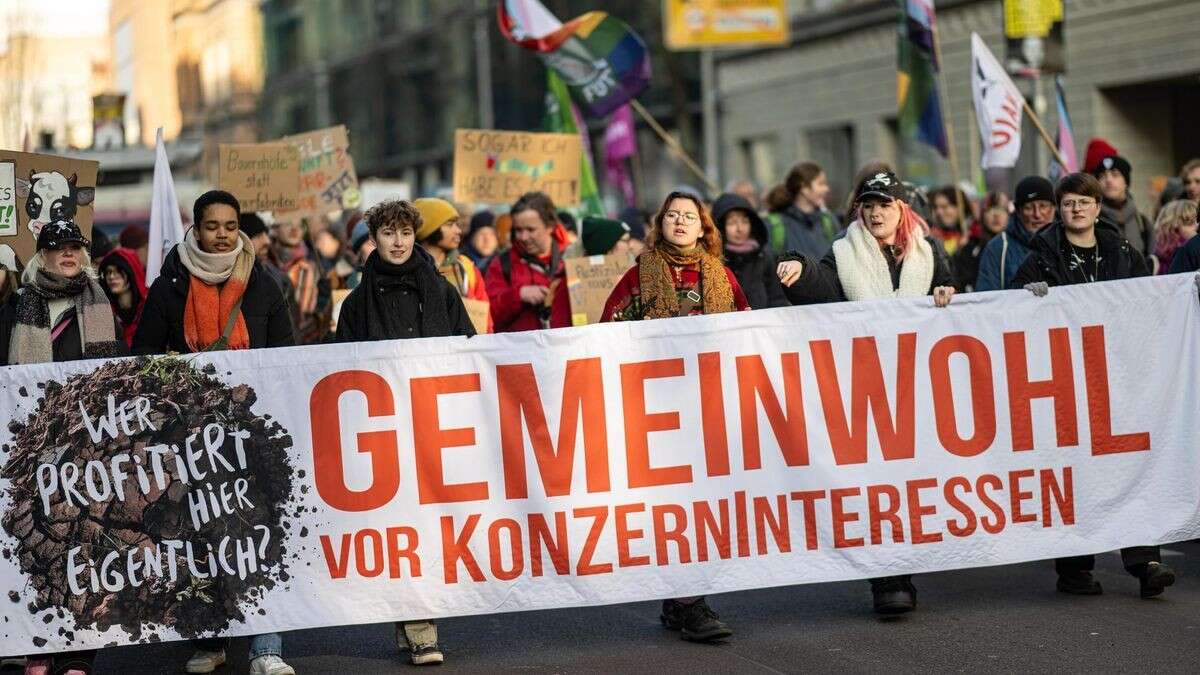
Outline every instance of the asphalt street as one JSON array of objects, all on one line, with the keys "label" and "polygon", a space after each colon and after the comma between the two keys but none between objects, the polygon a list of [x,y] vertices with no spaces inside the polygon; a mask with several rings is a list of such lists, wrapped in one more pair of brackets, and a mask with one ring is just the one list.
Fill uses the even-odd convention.
[{"label": "asphalt street", "polygon": [[[649,602],[600,607],[449,619],[439,623],[447,663],[421,671],[396,652],[390,624],[342,627],[285,634],[284,655],[299,673],[361,674],[430,672],[493,673],[755,673],[830,672],[868,673],[1015,672],[1098,673],[1118,672],[1196,673],[1200,668],[1200,543],[1190,542],[1166,547],[1163,560],[1175,568],[1181,579],[1161,599],[1140,600],[1137,581],[1125,573],[1116,554],[1099,556],[1097,573],[1106,593],[1095,598],[1057,594],[1052,563],[1044,562],[917,576],[918,611],[896,619],[878,619],[871,611],[866,582],[808,585],[713,596],[710,603],[736,631],[732,640],[713,646],[687,643],[659,626],[657,603]],[[96,660],[97,674],[179,673],[190,652],[184,643],[106,649]],[[217,673],[247,673],[247,639],[237,639],[230,645],[230,662]]]}]

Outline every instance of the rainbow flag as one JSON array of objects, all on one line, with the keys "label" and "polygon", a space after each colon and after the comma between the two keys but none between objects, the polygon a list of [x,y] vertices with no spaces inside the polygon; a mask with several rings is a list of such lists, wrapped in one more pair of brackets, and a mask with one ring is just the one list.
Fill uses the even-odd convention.
[{"label": "rainbow flag", "polygon": [[591,117],[605,117],[648,88],[651,72],[649,53],[643,40],[623,22],[601,11],[589,12],[564,24],[559,21],[537,0],[502,0],[498,5],[498,21],[501,32],[512,42],[535,53],[564,80],[571,95]]},{"label": "rainbow flag", "polygon": [[944,157],[948,157],[948,145],[937,85],[939,66],[934,45],[935,13],[932,0],[899,0],[903,6],[898,41],[898,72],[897,79],[898,125],[902,137],[916,139],[933,147]]},{"label": "rainbow flag", "polygon": [[1059,153],[1066,162],[1067,166],[1061,166],[1053,158],[1048,172],[1052,181],[1056,181],[1062,176],[1079,170],[1078,155],[1073,136],[1073,130],[1067,110],[1063,80],[1061,76],[1055,76],[1055,94],[1058,123],[1056,134],[1056,142]]}]

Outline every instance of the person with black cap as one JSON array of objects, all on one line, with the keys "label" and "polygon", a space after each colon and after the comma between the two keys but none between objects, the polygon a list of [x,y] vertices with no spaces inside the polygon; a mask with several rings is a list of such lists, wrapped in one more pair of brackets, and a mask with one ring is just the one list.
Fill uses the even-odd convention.
[{"label": "person with black cap", "polygon": [[1118,233],[1128,241],[1139,254],[1147,255],[1152,251],[1153,223],[1149,218],[1139,212],[1129,189],[1131,178],[1131,166],[1127,159],[1114,154],[1101,158],[1093,173],[1100,183],[1103,195],[1102,214],[1104,220],[1116,225]]},{"label": "person with black cap", "polygon": [[1006,289],[1029,254],[1031,239],[1042,229],[1054,221],[1056,213],[1054,187],[1050,181],[1042,176],[1026,176],[1017,184],[1013,197],[1015,210],[1010,216],[1006,229],[987,243],[980,257],[978,273],[974,283],[974,291],[989,291]]},{"label": "person with black cap", "polygon": [[712,207],[714,221],[723,238],[723,248],[726,264],[736,277],[751,307],[757,309],[790,306],[775,271],[775,256],[769,245],[769,233],[766,224],[744,196],[733,193],[719,195]]},{"label": "person with black cap", "polygon": [[[74,221],[65,220],[44,225],[37,238],[36,251],[25,268],[21,287],[14,298],[0,306],[0,366],[71,361],[85,359],[119,357],[129,354],[126,345],[120,338],[121,330],[102,285],[93,275],[88,252],[89,243]],[[26,673],[90,673],[96,649],[27,657]],[[7,659],[18,664],[21,659]]]},{"label": "person with black cap", "polygon": [[29,364],[124,356],[129,353],[121,337],[122,332],[103,287],[93,275],[87,250],[89,243],[75,223],[69,220],[54,222],[43,227],[37,239],[37,251],[23,271],[23,284],[14,300],[0,308],[0,365]]},{"label": "person with black cap", "polygon": [[[818,262],[810,257],[791,251],[781,257],[776,271],[789,300],[794,304],[805,304],[873,299],[933,296],[935,307],[947,307],[955,293],[954,279],[949,262],[937,241],[928,235],[928,224],[906,203],[907,190],[895,174],[889,171],[880,171],[864,178],[856,189],[854,218],[843,237],[834,241],[831,250]],[[870,579],[875,612],[890,615],[912,611],[916,606],[916,590],[910,575]]]}]

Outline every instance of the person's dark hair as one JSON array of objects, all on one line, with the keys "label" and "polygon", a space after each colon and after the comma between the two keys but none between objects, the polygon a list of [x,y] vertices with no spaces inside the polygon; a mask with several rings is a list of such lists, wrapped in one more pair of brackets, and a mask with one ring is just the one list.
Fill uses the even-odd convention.
[{"label": "person's dark hair", "polygon": [[8,303],[10,299],[20,288],[20,280],[22,272],[19,270],[7,270],[4,279],[0,284],[0,306]]},{"label": "person's dark hair", "polygon": [[1104,198],[1100,182],[1091,174],[1078,172],[1066,175],[1059,182],[1055,191],[1055,199],[1060,205],[1065,194],[1070,193],[1092,198],[1099,202]]},{"label": "person's dark hair", "polygon": [[522,195],[511,207],[510,214],[515,218],[518,213],[527,210],[532,210],[538,213],[546,228],[553,228],[557,222],[557,210],[551,198],[543,192],[529,192]]},{"label": "person's dark hair", "polygon": [[364,215],[367,222],[369,233],[373,238],[380,227],[391,225],[398,229],[404,226],[409,226],[415,231],[419,229],[422,223],[422,218],[419,211],[410,202],[403,200],[386,200],[368,209]]},{"label": "person's dark hair", "polygon": [[239,219],[239,229],[251,239],[259,235],[267,232],[267,227],[264,221],[254,212],[240,214]]},{"label": "person's dark hair", "polygon": [[241,208],[240,203],[235,196],[228,192],[220,190],[212,190],[203,194],[194,202],[193,209],[193,225],[197,226],[202,222],[205,211],[208,207],[217,204],[222,204],[230,206],[238,215],[240,220]]},{"label": "person's dark hair", "polygon": [[713,221],[710,211],[701,198],[691,193],[682,191],[673,191],[666,196],[661,207],[653,218],[646,242],[648,248],[654,249],[662,237],[661,232],[664,217],[672,202],[679,198],[692,201],[698,210],[701,223],[701,230],[699,244],[711,255],[719,259],[723,257],[723,240],[720,231]]},{"label": "person's dark hair", "polygon": [[562,223],[565,229],[571,232],[578,232],[578,225],[574,216],[569,212],[561,209],[557,214],[558,221]]},{"label": "person's dark hair", "polygon": [[771,211],[777,211],[782,210],[793,204],[802,189],[811,185],[824,171],[822,167],[813,162],[801,162],[793,167],[789,172],[784,182],[770,189],[766,196],[767,208]]},{"label": "person's dark hair", "polygon": [[100,260],[110,252],[114,247],[112,241],[102,229],[94,226],[91,234],[92,236],[89,248],[89,254],[93,260]]},{"label": "person's dark hair", "polygon": [[966,195],[960,188],[950,185],[946,185],[936,189],[929,194],[929,201],[931,208],[934,204],[935,200],[939,197],[946,199],[948,203],[955,206],[960,209],[957,226],[962,227],[968,220],[968,216],[971,208],[971,204]]}]

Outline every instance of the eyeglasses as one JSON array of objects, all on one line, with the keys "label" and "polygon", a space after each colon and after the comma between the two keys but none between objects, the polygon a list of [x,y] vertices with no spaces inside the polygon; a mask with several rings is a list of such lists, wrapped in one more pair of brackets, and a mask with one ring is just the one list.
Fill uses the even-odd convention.
[{"label": "eyeglasses", "polygon": [[1095,199],[1090,199],[1068,200],[1061,201],[1061,208],[1064,210],[1085,210],[1092,207],[1097,203]]},{"label": "eyeglasses", "polygon": [[688,212],[686,213],[674,210],[670,210],[665,212],[663,217],[664,221],[669,221],[673,222],[681,219],[688,224],[697,224],[700,220],[698,214]]}]

